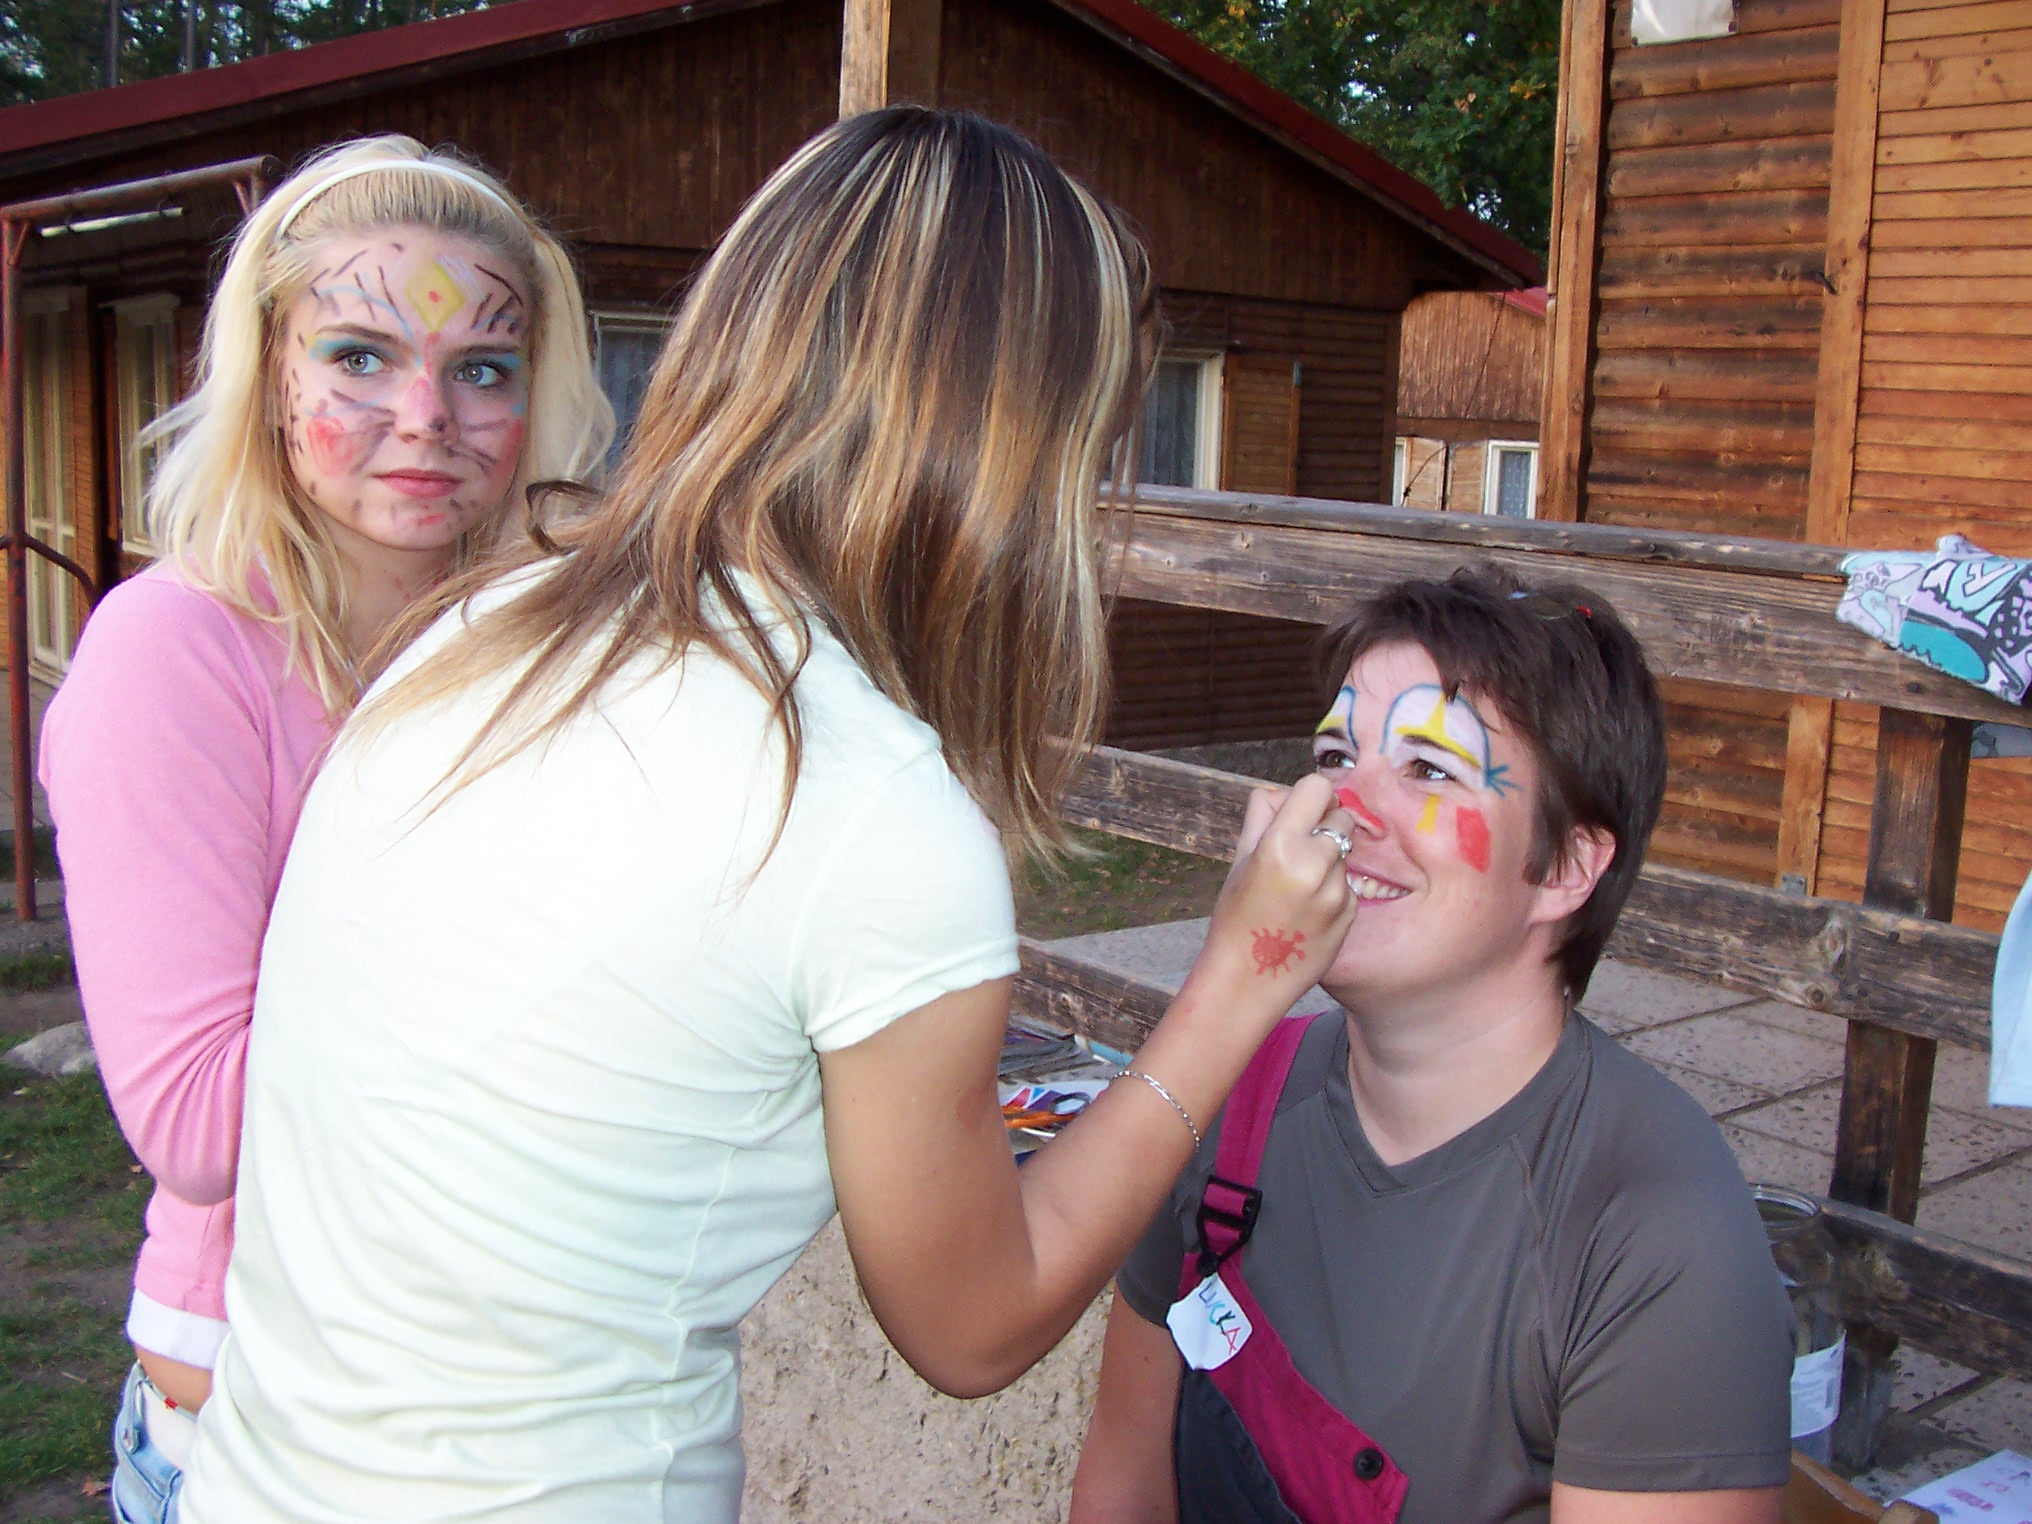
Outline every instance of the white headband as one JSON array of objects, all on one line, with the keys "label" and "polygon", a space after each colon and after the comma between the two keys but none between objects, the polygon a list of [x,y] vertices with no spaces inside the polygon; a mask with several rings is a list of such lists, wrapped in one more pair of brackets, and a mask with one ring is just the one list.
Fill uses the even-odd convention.
[{"label": "white headband", "polygon": [[354,164],[325,177],[304,193],[283,217],[276,230],[275,241],[280,244],[299,215],[315,200],[342,181],[362,175],[389,171],[418,170],[447,177],[469,186],[520,219],[523,214],[497,190],[475,175],[443,159],[384,159]]}]

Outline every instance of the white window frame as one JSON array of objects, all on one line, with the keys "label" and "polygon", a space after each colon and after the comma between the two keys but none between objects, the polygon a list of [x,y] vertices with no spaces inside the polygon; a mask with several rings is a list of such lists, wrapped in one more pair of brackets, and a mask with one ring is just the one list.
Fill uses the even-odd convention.
[{"label": "white window frame", "polygon": [[1392,470],[1390,502],[1394,506],[1403,506],[1408,468],[1408,456],[1410,436],[1395,436],[1392,457]]},{"label": "white window frame", "polygon": [[[116,418],[120,460],[122,550],[148,560],[156,555],[146,525],[146,495],[153,468],[153,458],[145,458],[138,438],[143,429],[177,402],[177,349],[175,319],[179,304],[174,293],[158,293],[115,301],[111,305],[115,318]],[[154,330],[145,375],[138,349],[129,336],[141,330]]]},{"label": "white window frame", "polygon": [[1157,363],[1191,363],[1197,365],[1199,386],[1192,488],[1198,490],[1219,490],[1222,456],[1222,432],[1225,410],[1224,377],[1224,351],[1188,347],[1160,350]]},{"label": "white window frame", "polygon": [[1535,520],[1539,481],[1540,445],[1536,440],[1491,440],[1487,442],[1483,471],[1483,499],[1481,511],[1486,515],[1497,515],[1500,480],[1498,453],[1505,450],[1525,451],[1531,460],[1527,501],[1529,509],[1527,517]]}]

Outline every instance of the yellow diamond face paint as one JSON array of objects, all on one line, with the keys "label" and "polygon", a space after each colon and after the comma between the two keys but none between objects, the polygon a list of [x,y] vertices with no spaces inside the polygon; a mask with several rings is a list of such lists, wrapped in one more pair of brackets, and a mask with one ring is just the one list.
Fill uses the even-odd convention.
[{"label": "yellow diamond face paint", "polygon": [[428,264],[413,277],[404,293],[420,316],[427,332],[435,333],[459,311],[467,305],[468,298],[464,285],[441,259]]}]

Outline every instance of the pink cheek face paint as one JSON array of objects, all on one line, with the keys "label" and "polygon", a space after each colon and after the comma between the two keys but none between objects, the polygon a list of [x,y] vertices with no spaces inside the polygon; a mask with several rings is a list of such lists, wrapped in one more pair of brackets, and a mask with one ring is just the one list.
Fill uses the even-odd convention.
[{"label": "pink cheek face paint", "polygon": [[1478,872],[1485,873],[1489,870],[1491,838],[1486,818],[1480,810],[1464,806],[1458,808],[1455,816],[1457,843],[1463,861]]},{"label": "pink cheek face paint", "polygon": [[358,447],[341,420],[328,414],[309,418],[305,424],[306,443],[314,465],[320,473],[329,476],[345,476],[355,468]]},{"label": "pink cheek face paint", "polygon": [[1335,790],[1336,801],[1366,827],[1379,832],[1384,829],[1384,822],[1369,809],[1356,791],[1351,786],[1343,785]]}]

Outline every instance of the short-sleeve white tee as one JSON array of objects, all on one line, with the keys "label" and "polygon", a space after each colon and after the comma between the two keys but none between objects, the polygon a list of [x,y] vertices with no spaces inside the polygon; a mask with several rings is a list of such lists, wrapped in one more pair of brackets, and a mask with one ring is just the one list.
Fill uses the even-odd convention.
[{"label": "short-sleeve white tee", "polygon": [[[806,745],[796,796],[771,853],[783,786],[782,751],[765,703],[732,667],[696,649],[677,667],[638,661],[565,731],[431,807],[423,797],[453,764],[504,687],[496,683],[339,745],[308,797],[268,931],[253,1025],[226,1343],[180,1504],[187,1524],[424,1519],[732,1522],[742,1488],[737,1325],[835,1210],[822,1131],[817,1053],[855,1044],[940,995],[1012,974],[1018,966],[1006,862],[994,828],[945,765],[937,735],[883,696],[815,621],[814,647],[796,686]],[[448,638],[456,613],[428,632],[389,680]]]}]

